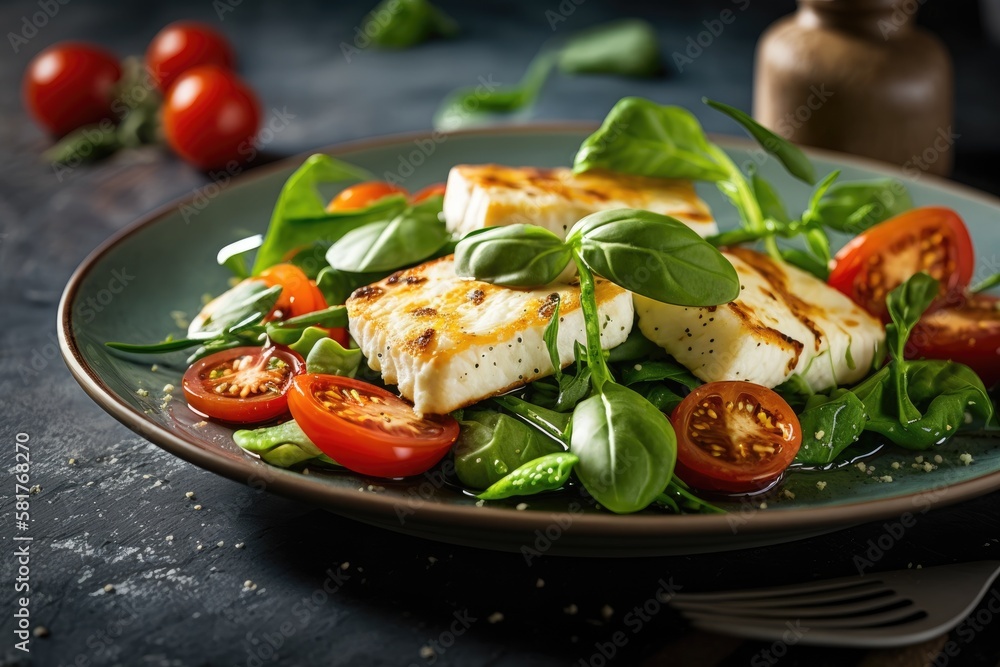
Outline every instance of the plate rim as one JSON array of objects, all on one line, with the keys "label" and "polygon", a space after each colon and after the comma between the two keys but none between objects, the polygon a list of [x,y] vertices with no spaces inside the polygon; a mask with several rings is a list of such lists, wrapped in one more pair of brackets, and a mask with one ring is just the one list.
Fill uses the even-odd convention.
[{"label": "plate rim", "polygon": [[[158,207],[119,230],[91,251],[73,272],[64,288],[57,310],[57,330],[60,352],[72,375],[88,396],[110,415],[148,441],[184,461],[233,480],[285,496],[332,509],[342,508],[358,515],[396,515],[403,498],[395,495],[363,493],[348,488],[328,486],[322,479],[267,465],[253,458],[233,459],[220,455],[146,417],[120,398],[85,360],[73,333],[72,302],[92,267],[120,243],[197,199],[213,183],[209,183]],[[918,498],[932,493],[934,509],[966,500],[1000,489],[1000,470],[944,487],[936,486],[900,496],[814,508],[771,509],[750,514],[670,515],[591,513],[574,515],[571,533],[581,537],[626,534],[631,538],[701,537],[712,536],[736,538],[741,534],[794,533],[823,524],[833,529],[901,515],[919,508]],[[593,131],[599,124],[587,121],[555,121],[441,132],[434,130],[390,134],[342,142],[293,155],[240,174],[232,180],[243,184],[302,163],[310,154],[323,153],[334,156],[406,143],[435,136],[469,136]],[[481,506],[425,501],[415,511],[422,522],[481,528],[486,520],[492,529],[524,534],[553,522],[554,511],[520,511],[504,506]],[[1000,197],[924,172],[915,179],[896,166],[861,157],[823,149],[803,147],[805,154],[912,182],[920,182],[1000,209]],[[720,146],[744,149],[758,145],[740,136],[709,134]],[[740,517],[738,531],[732,517]]]}]

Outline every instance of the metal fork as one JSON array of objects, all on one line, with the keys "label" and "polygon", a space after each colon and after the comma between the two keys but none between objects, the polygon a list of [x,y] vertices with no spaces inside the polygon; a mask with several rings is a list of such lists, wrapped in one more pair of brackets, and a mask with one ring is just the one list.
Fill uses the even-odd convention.
[{"label": "metal fork", "polygon": [[861,647],[897,647],[921,642],[951,630],[974,610],[1000,572],[1000,561],[980,561],[953,565],[896,571],[736,592],[677,594],[670,600],[696,627],[720,633],[761,640],[777,640],[793,643]]}]

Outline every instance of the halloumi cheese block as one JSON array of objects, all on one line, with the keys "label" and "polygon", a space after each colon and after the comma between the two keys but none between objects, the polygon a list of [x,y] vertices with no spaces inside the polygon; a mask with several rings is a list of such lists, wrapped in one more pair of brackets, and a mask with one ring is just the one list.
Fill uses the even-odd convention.
[{"label": "halloumi cheese block", "polygon": [[717,226],[707,206],[698,196],[691,181],[634,176],[596,170],[578,174],[567,168],[548,169],[529,167],[515,168],[489,164],[485,165],[459,165],[452,168],[448,178],[443,207],[447,228],[459,237],[478,228],[522,223],[539,225],[564,238],[571,227],[586,215],[603,210],[626,208],[642,209],[674,217],[704,236],[717,233]]},{"label": "halloumi cheese block", "polygon": [[838,385],[849,385],[864,378],[871,367],[877,347],[886,337],[882,324],[842,294],[810,274],[749,249],[738,248],[723,253],[736,269],[741,283],[741,296],[731,303],[709,308],[686,307],[664,304],[636,295],[635,302],[639,328],[645,336],[659,345],[704,381],[743,380],[773,388],[797,373],[816,392]]},{"label": "halloumi cheese block", "polygon": [[[586,340],[578,284],[556,284],[534,289],[514,289],[462,278],[455,275],[453,255],[398,272],[383,280],[355,291],[347,302],[351,334],[358,343],[371,368],[380,371],[385,382],[397,385],[401,394],[412,401],[417,414],[446,413],[502,393],[554,372],[542,335],[559,299],[560,311],[558,346],[561,365],[571,364],[574,358],[574,342]],[[602,325],[602,346],[606,349],[622,344],[632,329],[634,311],[630,293],[604,279],[597,279],[596,294]]]}]

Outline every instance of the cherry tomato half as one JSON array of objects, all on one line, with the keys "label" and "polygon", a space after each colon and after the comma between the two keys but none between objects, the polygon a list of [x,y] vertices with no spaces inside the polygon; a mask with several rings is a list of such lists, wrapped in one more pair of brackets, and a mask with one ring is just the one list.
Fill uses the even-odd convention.
[{"label": "cherry tomato half", "polygon": [[438,183],[426,187],[420,190],[410,198],[410,204],[417,204],[433,197],[444,196],[446,191],[446,184],[442,183]]},{"label": "cherry tomato half", "polygon": [[168,144],[180,156],[195,166],[206,170],[224,166],[227,162],[244,160],[255,152],[252,142],[260,125],[261,113],[258,101],[252,90],[234,74],[216,65],[204,65],[185,71],[175,82],[167,92],[163,108],[163,127]]},{"label": "cherry tomato half", "polygon": [[1000,381],[1000,299],[987,295],[969,295],[960,305],[940,309],[923,317],[912,331],[906,349],[906,356],[912,359],[927,358],[951,360],[971,367],[980,377],[988,389]]},{"label": "cherry tomato half", "polygon": [[405,189],[386,182],[374,181],[357,184],[347,188],[334,197],[326,208],[327,212],[347,211],[366,207],[387,196],[395,194],[408,194]]},{"label": "cherry tomato half", "polygon": [[940,281],[942,297],[960,295],[968,285],[972,275],[974,258],[972,242],[962,219],[951,209],[940,207],[925,207],[908,211],[875,226],[853,239],[838,252],[828,282],[873,315],[889,321],[884,299],[889,292],[917,272],[925,271]]},{"label": "cherry tomato half", "polygon": [[459,434],[459,423],[449,415],[418,417],[409,404],[388,391],[357,380],[333,375],[305,374],[294,379],[289,395],[289,407],[295,420],[310,439],[326,454],[349,469],[362,474],[390,478],[422,474],[444,457]]},{"label": "cherry tomato half", "polygon": [[300,356],[291,350],[247,346],[221,351],[200,359],[188,368],[182,379],[182,389],[189,406],[196,411],[213,418],[232,423],[251,424],[272,420],[286,413],[288,404],[286,395],[294,377],[304,372],[304,362]]},{"label": "cherry tomato half", "polygon": [[146,65],[161,91],[166,91],[175,80],[184,72],[196,66],[211,64],[232,70],[235,64],[235,57],[232,47],[224,36],[208,24],[194,21],[179,21],[170,24],[161,30],[150,43],[146,52]]},{"label": "cherry tomato half", "polygon": [[794,459],[800,447],[802,436],[799,422],[792,408],[775,392],[762,386],[743,381],[722,381],[705,384],[695,389],[673,411],[671,418],[678,440],[677,475],[688,484],[699,489],[738,493],[754,492],[765,488],[780,476]]},{"label": "cherry tomato half", "polygon": [[81,42],[63,42],[47,48],[32,59],[25,73],[22,90],[25,105],[37,123],[56,135],[62,135],[80,127],[112,117],[112,107],[115,85],[121,77],[121,69],[117,58],[111,53],[99,47]]},{"label": "cherry tomato half", "polygon": [[327,305],[321,292],[302,270],[293,264],[285,263],[274,265],[264,270],[256,277],[271,287],[277,285],[281,286],[282,290],[272,315],[277,319],[286,319],[325,309]]}]

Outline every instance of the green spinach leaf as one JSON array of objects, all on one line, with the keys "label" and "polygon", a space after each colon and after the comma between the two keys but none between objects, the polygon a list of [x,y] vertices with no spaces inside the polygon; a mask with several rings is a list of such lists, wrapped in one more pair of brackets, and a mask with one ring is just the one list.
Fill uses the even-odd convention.
[{"label": "green spinach leaf", "polygon": [[379,47],[389,49],[406,49],[424,42],[435,37],[452,37],[458,33],[458,25],[454,20],[427,0],[383,0],[366,17],[362,30]]},{"label": "green spinach leaf", "polygon": [[278,425],[248,430],[237,430],[232,436],[237,445],[249,452],[256,454],[267,463],[284,468],[291,467],[304,462],[317,463],[334,466],[340,465],[325,454],[306,436],[294,419]]},{"label": "green spinach leaf", "polygon": [[322,183],[356,182],[373,178],[369,172],[322,154],[310,156],[286,181],[276,202],[268,229],[255,260],[252,273],[256,275],[269,266],[282,262],[289,252],[319,242],[332,243],[349,231],[366,223],[390,219],[407,207],[404,196],[387,197],[363,209],[330,213],[326,211],[326,201],[317,188]]},{"label": "green spinach leaf", "polygon": [[336,341],[330,338],[322,338],[315,343],[306,355],[306,372],[310,373],[329,374],[350,377],[354,377],[362,361],[362,354],[360,348],[346,349]]},{"label": "green spinach leaf", "polygon": [[628,386],[643,382],[661,381],[666,380],[672,381],[691,389],[701,386],[703,382],[697,378],[686,368],[671,358],[638,363],[630,366],[626,365],[621,368],[620,375],[621,383]]},{"label": "green spinach leaf", "polygon": [[461,421],[461,432],[453,448],[456,474],[465,486],[475,489],[486,489],[503,478],[511,471],[546,454],[563,451],[562,446],[555,440],[536,429],[511,416],[496,411],[478,410],[466,410]]},{"label": "green spinach leaf", "polygon": [[389,272],[416,264],[432,256],[447,244],[451,237],[441,217],[443,198],[435,197],[416,205],[409,206],[391,219],[368,223],[347,232],[329,247],[325,257],[331,267],[342,272],[359,273]]},{"label": "green spinach leaf", "polygon": [[813,217],[817,222],[825,227],[846,233],[857,234],[881,222],[912,208],[913,202],[904,184],[894,179],[880,179],[867,181],[843,182],[832,186],[811,209]]},{"label": "green spinach leaf", "polygon": [[559,51],[559,67],[562,72],[573,74],[610,74],[634,77],[651,77],[663,71],[656,31],[648,22],[637,19],[622,19],[584,31],[573,36]]},{"label": "green spinach leaf", "polygon": [[795,461],[807,464],[821,465],[832,463],[846,448],[857,440],[866,427],[866,417],[865,406],[855,393],[843,389],[833,390],[829,396],[819,394],[811,396],[798,416],[802,432],[802,444]]}]

